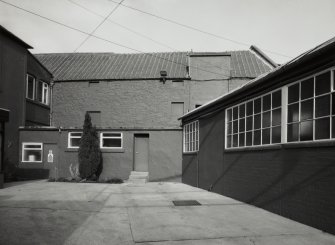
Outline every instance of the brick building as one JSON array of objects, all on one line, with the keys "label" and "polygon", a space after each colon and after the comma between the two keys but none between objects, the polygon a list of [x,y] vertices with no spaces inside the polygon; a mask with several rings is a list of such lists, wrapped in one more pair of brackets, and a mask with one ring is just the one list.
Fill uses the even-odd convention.
[{"label": "brick building", "polygon": [[[182,130],[177,119],[185,113],[273,68],[274,64],[270,61],[260,52],[250,50],[214,53],[188,53],[184,52],[166,53],[131,54],[99,53],[51,54],[40,54],[35,56],[53,73],[54,79],[51,116],[53,128],[22,128],[20,140],[22,145],[28,142],[39,142],[41,154],[45,156],[41,162],[30,162],[27,168],[42,169],[50,169],[50,176],[63,177],[69,176],[69,167],[77,163],[78,144],[80,137],[85,113],[89,111],[93,122],[97,127],[100,135],[100,145],[103,155],[104,167],[101,177],[115,177],[127,179],[132,171],[148,171],[150,181],[167,180],[179,180],[181,175],[182,147]],[[50,150],[58,155],[54,159],[53,164],[48,164],[46,155]]]},{"label": "brick building", "polygon": [[210,102],[188,113],[181,118],[184,131],[183,145],[182,182],[218,193],[259,207],[328,232],[335,234],[335,204],[334,200],[335,172],[335,47],[335,37],[301,55],[289,62]]},{"label": "brick building", "polygon": [[19,136],[19,132],[18,128],[21,126],[42,125],[48,126],[50,122],[49,117],[50,110],[49,103],[49,86],[52,76],[51,74],[29,51],[32,47],[27,44],[12,33],[0,26],[0,107],[10,111],[8,120],[4,126],[5,134],[2,146],[4,152],[1,173],[6,172],[9,176],[14,172],[14,167],[19,165]]}]

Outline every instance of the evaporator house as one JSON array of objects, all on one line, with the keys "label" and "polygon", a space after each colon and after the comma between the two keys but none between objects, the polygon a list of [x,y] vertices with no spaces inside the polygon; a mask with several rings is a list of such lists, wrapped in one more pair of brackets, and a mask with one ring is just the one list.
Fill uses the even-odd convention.
[{"label": "evaporator house", "polygon": [[[250,50],[214,53],[188,53],[184,52],[166,53],[128,54],[105,53],[39,54],[35,56],[54,74],[54,84],[52,88],[51,127],[21,127],[20,138],[22,166],[49,169],[51,177],[70,177],[69,168],[77,164],[78,149],[85,113],[89,113],[98,130],[103,158],[103,170],[100,178],[116,177],[127,180],[132,171],[149,172],[149,181],[180,181],[182,156],[182,130],[178,117],[200,105],[247,82],[261,74],[274,68],[275,64],[254,47]],[[25,156],[32,156],[25,161]],[[37,154],[39,158],[32,158]]]},{"label": "evaporator house", "polygon": [[183,147],[182,182],[219,193],[259,207],[328,232],[335,234],[335,78],[335,37],[301,55],[289,62],[202,106],[188,113],[181,118],[184,132]]}]

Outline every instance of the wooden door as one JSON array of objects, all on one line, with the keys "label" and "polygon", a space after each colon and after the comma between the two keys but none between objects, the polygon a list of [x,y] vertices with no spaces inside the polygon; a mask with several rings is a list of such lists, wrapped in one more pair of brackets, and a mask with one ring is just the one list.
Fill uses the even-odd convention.
[{"label": "wooden door", "polygon": [[146,172],[148,171],[149,153],[149,135],[147,134],[138,134],[140,135],[135,135],[134,144],[134,171]]}]

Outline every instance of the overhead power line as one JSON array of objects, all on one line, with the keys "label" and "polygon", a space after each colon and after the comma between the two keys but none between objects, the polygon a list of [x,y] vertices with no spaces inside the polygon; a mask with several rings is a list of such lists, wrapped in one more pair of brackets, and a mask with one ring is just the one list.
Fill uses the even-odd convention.
[{"label": "overhead power line", "polygon": [[126,1],[125,0],[121,0],[113,9],[109,14],[105,17],[104,18],[95,28],[79,45],[74,51],[75,52],[87,41],[104,22],[115,12],[122,2]]},{"label": "overhead power line", "polygon": [[[86,35],[90,35],[90,34],[90,33],[83,31],[79,29],[60,22],[44,16],[16,5],[7,2],[2,0],[0,0],[0,2],[21,10],[44,19],[62,26],[67,28],[81,33]],[[93,34],[91,34],[92,37],[115,45],[121,47],[149,56],[155,57],[159,59],[165,60],[172,63],[185,66],[185,64],[168,59],[152,53],[146,53],[137,49],[129,47],[125,45],[100,37]],[[206,72],[222,76],[222,78],[229,78],[231,77],[222,74],[206,70],[198,67],[190,66],[188,66],[205,72]]]},{"label": "overhead power line", "polygon": [[[153,42],[159,45],[167,48],[174,51],[179,51],[169,46],[168,45],[153,39],[152,38],[148,36],[138,32],[132,29],[110,19],[107,19],[107,21],[124,29],[135,34]],[[72,0],[67,0],[71,3],[87,11],[96,16],[103,18],[105,18],[104,16],[82,5]]]},{"label": "overhead power line", "polygon": [[[189,29],[220,39],[234,43],[240,45],[250,47],[250,44],[231,39],[220,35],[203,30],[199,29],[199,28],[188,25],[160,16],[128,5],[122,4],[120,5],[124,7],[147,15],[148,15],[171,23]],[[285,54],[283,54],[273,51],[267,49],[263,49],[263,50],[273,54],[278,55],[283,57],[292,58],[292,57]],[[114,3],[119,3],[113,0],[108,0]]]}]

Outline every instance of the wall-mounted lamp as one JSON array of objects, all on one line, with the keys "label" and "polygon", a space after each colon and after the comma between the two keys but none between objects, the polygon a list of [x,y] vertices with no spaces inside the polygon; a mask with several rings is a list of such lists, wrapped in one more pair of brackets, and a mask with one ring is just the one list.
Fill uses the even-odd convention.
[{"label": "wall-mounted lamp", "polygon": [[161,75],[160,81],[164,82],[163,83],[164,85],[166,80],[167,74],[167,72],[165,71],[160,71],[160,75]]}]

